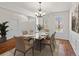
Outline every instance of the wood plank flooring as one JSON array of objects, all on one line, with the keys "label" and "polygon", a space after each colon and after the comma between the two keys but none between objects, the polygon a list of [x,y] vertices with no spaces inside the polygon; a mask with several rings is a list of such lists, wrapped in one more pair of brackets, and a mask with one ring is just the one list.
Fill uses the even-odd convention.
[{"label": "wood plank flooring", "polygon": [[[10,50],[14,48],[15,48],[16,42],[17,41],[13,38],[11,39],[10,39],[3,43],[0,43],[0,54],[5,53],[5,52]],[[58,42],[64,46],[65,57],[66,56],[73,56],[71,55],[76,56],[76,53],[75,55],[73,48],[72,50],[72,46],[71,46],[69,41],[67,40],[59,39],[55,39],[58,41],[60,41]]]},{"label": "wood plank flooring", "polygon": [[59,40],[60,44],[62,44],[64,47],[65,56],[76,56],[76,55],[69,41],[69,40],[58,39],[56,40]]},{"label": "wood plank flooring", "polygon": [[10,39],[5,42],[1,43],[0,44],[0,54],[1,54],[14,48],[16,43],[15,39],[13,38]]}]

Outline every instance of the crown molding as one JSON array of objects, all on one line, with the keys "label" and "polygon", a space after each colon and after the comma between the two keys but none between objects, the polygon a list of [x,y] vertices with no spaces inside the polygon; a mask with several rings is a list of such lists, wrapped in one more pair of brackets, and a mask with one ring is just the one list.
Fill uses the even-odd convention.
[{"label": "crown molding", "polygon": [[[19,15],[29,16],[34,17],[36,16],[28,15],[28,13],[26,14],[23,13],[18,10],[19,11],[11,9],[10,8],[2,7],[0,5],[0,9],[4,9],[2,10],[6,11]],[[25,10],[28,12],[33,13],[31,11]]]}]

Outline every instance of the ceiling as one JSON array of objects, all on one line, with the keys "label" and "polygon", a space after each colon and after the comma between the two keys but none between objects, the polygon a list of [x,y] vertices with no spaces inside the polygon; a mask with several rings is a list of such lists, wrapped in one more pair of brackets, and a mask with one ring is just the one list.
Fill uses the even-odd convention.
[{"label": "ceiling", "polygon": [[[71,8],[71,3],[61,2],[62,3],[54,2],[42,2],[41,6],[42,4],[42,10],[46,11],[47,12],[55,12],[60,11],[69,10],[70,6]],[[31,2],[29,3],[24,3],[25,6],[23,7],[25,8],[29,9],[27,10],[36,11],[37,10],[39,6],[37,2],[33,2],[35,3]]]},{"label": "ceiling", "polygon": [[[24,10],[27,10],[34,13],[35,12],[36,12],[39,6],[38,7],[38,2],[0,2],[0,7],[2,7],[8,9],[15,10],[19,11],[24,12]],[[70,9],[72,5],[72,3],[70,2],[42,2],[42,10],[47,13],[56,12],[65,11]]]}]

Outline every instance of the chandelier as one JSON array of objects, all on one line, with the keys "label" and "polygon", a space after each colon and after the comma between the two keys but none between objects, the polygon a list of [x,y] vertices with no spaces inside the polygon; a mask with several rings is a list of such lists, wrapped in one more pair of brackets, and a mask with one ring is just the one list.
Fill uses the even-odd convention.
[{"label": "chandelier", "polygon": [[37,11],[36,13],[35,11],[35,15],[38,17],[41,17],[45,15],[45,14],[46,13],[42,12],[41,3],[43,2],[39,2],[39,7]]}]

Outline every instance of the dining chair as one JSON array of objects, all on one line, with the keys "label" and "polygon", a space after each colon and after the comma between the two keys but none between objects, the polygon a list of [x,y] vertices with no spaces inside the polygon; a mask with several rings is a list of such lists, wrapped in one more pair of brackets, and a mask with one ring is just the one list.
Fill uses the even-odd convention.
[{"label": "dining chair", "polygon": [[24,57],[26,53],[31,49],[32,49],[32,55],[34,55],[33,49],[33,45],[29,44],[28,40],[27,42],[26,40],[26,43],[25,43],[23,38],[21,37],[14,37],[16,40],[16,45],[14,53],[14,57],[16,53],[16,51],[22,52],[24,55]]},{"label": "dining chair", "polygon": [[33,34],[33,30],[31,30],[30,29],[29,34]]},{"label": "dining chair", "polygon": [[[56,44],[55,37],[56,32],[54,32],[51,36],[49,40],[49,37],[48,37],[45,39],[41,41],[41,44],[49,46],[52,54],[53,56],[53,50],[51,49],[55,49],[55,44],[56,46],[55,42]],[[53,48],[52,46],[53,44]]]},{"label": "dining chair", "polygon": [[29,33],[27,31],[23,31],[22,34],[25,35]]},{"label": "dining chair", "polygon": [[[24,37],[24,40],[30,41],[32,39],[29,37]],[[27,31],[23,31],[22,33],[23,35],[27,35],[29,33]]]}]

